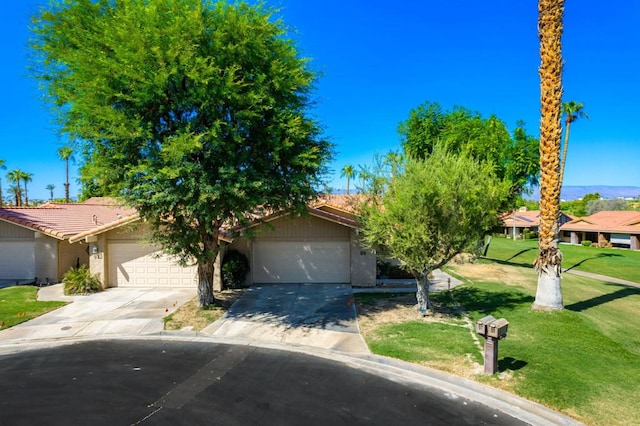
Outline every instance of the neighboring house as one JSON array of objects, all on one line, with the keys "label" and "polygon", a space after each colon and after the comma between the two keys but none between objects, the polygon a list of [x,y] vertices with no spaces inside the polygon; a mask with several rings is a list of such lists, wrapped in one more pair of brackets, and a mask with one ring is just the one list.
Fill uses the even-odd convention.
[{"label": "neighboring house", "polygon": [[601,211],[590,216],[578,218],[566,223],[560,228],[562,241],[574,244],[580,244],[584,241],[589,241],[594,244],[606,247],[610,246],[614,247],[627,248],[634,250],[640,250],[640,212],[634,211]]},{"label": "neighboring house", "polygon": [[118,220],[133,213],[131,209],[123,208],[103,199],[91,199],[81,204],[65,204],[49,203],[36,207],[0,208],[0,279],[19,280],[32,280],[39,283],[46,282],[59,282],[64,274],[69,268],[83,264],[89,264],[89,251],[87,245],[71,244],[69,240],[73,236],[87,229]]},{"label": "neighboring house", "polygon": [[[197,285],[197,266],[181,266],[173,259],[163,254],[156,246],[144,244],[148,229],[135,212],[118,206],[108,199],[91,199],[81,204],[48,204],[42,207],[29,209],[0,209],[0,253],[16,250],[18,242],[26,260],[20,265],[8,254],[0,255],[0,279],[37,278],[40,283],[47,276],[53,281],[59,281],[66,270],[77,264],[87,264],[106,287],[121,286],[160,287],[189,287]],[[358,227],[346,196],[331,196],[323,199],[308,208],[308,215],[296,216],[286,213],[272,214],[257,221],[248,229],[224,232],[221,238],[221,256],[229,249],[235,249],[246,255],[250,263],[250,271],[246,284],[284,282],[307,283],[350,283],[356,286],[375,286],[376,255],[360,247]],[[221,289],[221,258],[217,257],[214,289]],[[244,235],[251,234],[253,238],[232,238],[234,234]],[[44,211],[56,212],[46,221]]]},{"label": "neighboring house", "polygon": [[[516,240],[524,237],[525,231],[531,231],[537,233],[540,221],[540,210],[535,210],[529,211],[524,207],[514,212],[503,213],[500,218],[501,220],[501,225],[500,232],[504,234],[507,238],[514,238],[514,232]],[[561,212],[559,220],[559,225],[561,226],[565,223],[574,219],[574,217]]]}]

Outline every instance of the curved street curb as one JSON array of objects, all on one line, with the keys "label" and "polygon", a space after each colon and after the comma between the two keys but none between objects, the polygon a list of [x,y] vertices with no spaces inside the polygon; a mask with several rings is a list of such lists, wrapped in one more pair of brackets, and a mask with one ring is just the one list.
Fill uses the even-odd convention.
[{"label": "curved street curb", "polygon": [[36,350],[61,345],[68,345],[91,341],[118,340],[159,340],[197,342],[243,345],[298,353],[336,361],[348,366],[397,382],[439,389],[449,398],[465,398],[495,409],[535,426],[570,425],[584,425],[578,421],[537,403],[496,388],[434,369],[379,355],[357,355],[312,347],[234,338],[222,338],[190,332],[187,336],[185,332],[176,333],[162,332],[154,335],[108,336],[93,336],[89,337],[17,342],[5,345],[0,344],[0,356],[28,350]]}]

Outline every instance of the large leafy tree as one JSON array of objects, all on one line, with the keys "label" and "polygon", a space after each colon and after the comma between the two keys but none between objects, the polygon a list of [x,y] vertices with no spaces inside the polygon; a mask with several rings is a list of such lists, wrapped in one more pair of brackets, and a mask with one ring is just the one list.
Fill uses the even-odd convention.
[{"label": "large leafy tree", "polygon": [[511,187],[511,195],[502,208],[511,207],[517,197],[537,182],[539,167],[538,141],[526,133],[524,122],[519,121],[513,133],[509,132],[506,126],[500,119],[493,115],[487,118],[462,107],[456,107],[449,111],[444,111],[438,103],[426,102],[411,111],[406,121],[400,123],[398,130],[401,136],[403,149],[407,155],[417,158],[427,158],[438,143],[443,143],[452,152],[469,154],[478,161],[491,163],[497,176],[509,180]]},{"label": "large leafy tree", "polygon": [[416,280],[418,305],[421,312],[426,313],[430,308],[428,293],[428,275],[432,271],[443,266],[459,253],[476,251],[484,236],[497,222],[498,209],[508,195],[509,182],[496,177],[491,164],[487,162],[481,163],[464,153],[459,154],[448,152],[443,147],[436,147],[426,159],[409,158],[392,178],[387,177],[384,194],[369,194],[360,211],[365,244],[382,255],[399,261],[401,266],[413,275]]},{"label": "large leafy tree", "polygon": [[571,124],[580,118],[589,118],[584,110],[584,106],[581,102],[575,101],[562,102],[561,109],[562,115],[564,116],[565,128],[565,133],[561,159],[560,176],[560,184],[562,186],[566,162]]},{"label": "large leafy tree", "polygon": [[563,308],[563,300],[560,282],[562,254],[558,247],[558,221],[560,210],[560,192],[561,188],[560,171],[561,115],[561,103],[563,91],[562,80],[563,61],[562,56],[562,44],[564,0],[538,0],[538,24],[541,64],[539,68],[541,95],[540,148],[540,201],[539,250],[534,266],[538,274],[538,282],[535,300],[533,305],[534,309],[554,310]]},{"label": "large leafy tree", "polygon": [[282,22],[266,6],[205,0],[57,0],[35,18],[33,49],[40,54],[40,76],[52,101],[59,106],[61,127],[72,140],[81,142],[84,161],[81,172],[82,185],[102,194],[119,195],[136,209],[154,231],[151,237],[167,252],[177,256],[184,263],[194,262],[198,265],[200,306],[214,303],[212,284],[214,259],[219,249],[219,232],[224,225],[248,224],[258,207],[268,212],[280,209],[302,210],[320,185],[332,147],[322,136],[320,127],[307,113],[314,76],[306,59],[300,57]]}]

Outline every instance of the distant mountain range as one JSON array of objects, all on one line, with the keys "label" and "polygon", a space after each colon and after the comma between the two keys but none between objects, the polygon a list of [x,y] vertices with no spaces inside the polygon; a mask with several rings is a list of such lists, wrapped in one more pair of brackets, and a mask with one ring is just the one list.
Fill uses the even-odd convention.
[{"label": "distant mountain range", "polygon": [[[640,197],[640,187],[632,186],[611,186],[594,185],[590,186],[563,186],[560,199],[569,201],[579,199],[590,193],[599,193],[601,197],[605,199],[626,198],[636,198]],[[532,193],[524,198],[535,200],[539,200],[539,188],[536,187]]]}]

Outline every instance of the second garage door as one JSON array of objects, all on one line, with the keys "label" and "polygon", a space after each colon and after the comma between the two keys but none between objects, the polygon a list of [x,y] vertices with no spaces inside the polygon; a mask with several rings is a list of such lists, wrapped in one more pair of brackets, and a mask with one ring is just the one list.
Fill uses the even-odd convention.
[{"label": "second garage door", "polygon": [[197,283],[197,270],[196,266],[181,267],[170,257],[160,254],[155,247],[136,243],[108,243],[109,262],[109,285],[124,287],[130,286],[143,287],[195,287]]},{"label": "second garage door", "polygon": [[274,241],[256,241],[253,245],[253,257],[252,261],[253,281],[259,283],[350,283],[350,243],[345,241],[310,242]]},{"label": "second garage door", "polygon": [[35,251],[33,242],[13,242],[3,241],[0,251],[0,279],[18,279],[22,280],[29,279],[34,279],[36,275],[35,270]]}]

